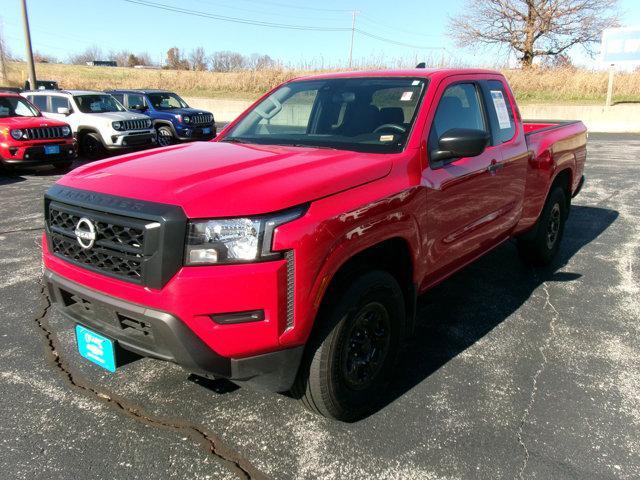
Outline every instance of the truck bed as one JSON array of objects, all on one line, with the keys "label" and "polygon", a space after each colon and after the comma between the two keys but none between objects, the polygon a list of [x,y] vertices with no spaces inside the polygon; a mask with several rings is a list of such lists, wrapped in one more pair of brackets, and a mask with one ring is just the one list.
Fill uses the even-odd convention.
[{"label": "truck bed", "polygon": [[523,120],[523,125],[525,134],[527,135],[544,131],[548,131],[562,128],[569,125],[582,123],[578,120]]}]

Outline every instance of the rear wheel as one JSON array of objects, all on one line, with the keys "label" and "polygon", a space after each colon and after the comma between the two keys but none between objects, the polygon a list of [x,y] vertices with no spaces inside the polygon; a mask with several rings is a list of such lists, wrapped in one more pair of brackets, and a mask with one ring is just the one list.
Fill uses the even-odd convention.
[{"label": "rear wheel", "polygon": [[557,254],[563,234],[565,224],[568,214],[567,202],[565,193],[562,188],[556,187],[549,195],[539,219],[533,231],[523,236],[518,239],[518,247],[521,257],[527,262],[531,264],[540,266],[549,264]]},{"label": "rear wheel", "polygon": [[332,306],[317,317],[318,326],[311,338],[292,392],[310,410],[325,416],[345,421],[352,421],[361,418],[374,409],[384,397],[384,393],[398,353],[401,334],[405,319],[404,299],[400,287],[394,277],[383,271],[372,271],[359,276],[345,289],[335,289],[336,298],[329,298]]},{"label": "rear wheel", "polygon": [[105,150],[99,137],[94,133],[87,133],[81,136],[80,143],[80,149],[83,156],[90,160],[96,160],[102,158],[105,154]]},{"label": "rear wheel", "polygon": [[170,127],[164,126],[160,126],[157,130],[157,142],[159,146],[166,146],[173,145],[176,141],[172,131]]}]

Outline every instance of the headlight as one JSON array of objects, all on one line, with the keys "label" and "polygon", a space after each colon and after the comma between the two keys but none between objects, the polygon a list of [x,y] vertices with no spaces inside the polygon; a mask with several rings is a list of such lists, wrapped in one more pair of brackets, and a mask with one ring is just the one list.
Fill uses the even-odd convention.
[{"label": "headlight", "polygon": [[152,124],[152,120],[150,118],[146,120],[146,126],[147,128],[151,128]]},{"label": "headlight", "polygon": [[279,258],[283,253],[272,251],[272,242],[274,230],[279,226],[298,218],[304,214],[306,208],[300,207],[280,213],[263,217],[226,219],[196,220],[188,223],[188,227],[184,265],[203,265],[241,263]]},{"label": "headlight", "polygon": [[61,130],[63,136],[68,136],[71,134],[71,130],[70,127],[66,126],[63,126]]},{"label": "headlight", "polygon": [[112,127],[116,130],[118,131],[121,130],[122,126],[122,122],[118,121],[114,121],[113,123],[112,121]]},{"label": "headlight", "polygon": [[18,129],[13,129],[15,130],[11,130],[10,134],[15,140],[19,140],[23,138],[24,133],[22,130]]},{"label": "headlight", "polygon": [[184,116],[183,119],[184,123],[190,123],[191,119],[190,117],[186,116]]}]

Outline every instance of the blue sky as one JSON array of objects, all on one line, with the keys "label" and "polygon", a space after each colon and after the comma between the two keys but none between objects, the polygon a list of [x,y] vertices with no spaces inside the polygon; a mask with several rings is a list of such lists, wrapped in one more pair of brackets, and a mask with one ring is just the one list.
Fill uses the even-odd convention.
[{"label": "blue sky", "polygon": [[[395,59],[431,58],[438,59],[444,56],[471,65],[491,65],[508,61],[507,50],[480,52],[457,49],[447,34],[447,18],[463,9],[464,0],[407,0],[392,2],[385,0],[326,0],[322,2],[303,0],[159,0],[154,3],[223,16],[241,18],[246,20],[312,27],[348,29],[344,31],[287,30],[235,23],[165,11],[121,0],[28,0],[34,50],[62,59],[95,44],[105,52],[122,50],[147,51],[155,61],[164,57],[168,48],[175,46],[186,51],[202,45],[209,53],[219,50],[233,50],[244,54],[263,53],[295,65],[328,66],[347,62],[350,39],[351,10],[357,10],[356,27],[368,33],[408,45],[397,45],[359,34],[355,38],[354,56],[356,60],[373,60],[384,58],[388,63]],[[13,53],[23,56],[24,52],[19,0],[3,0],[0,14],[6,42]],[[640,26],[640,3],[636,0],[621,0],[622,22],[627,26]],[[572,54],[578,63],[588,65],[593,63],[577,48]]]}]

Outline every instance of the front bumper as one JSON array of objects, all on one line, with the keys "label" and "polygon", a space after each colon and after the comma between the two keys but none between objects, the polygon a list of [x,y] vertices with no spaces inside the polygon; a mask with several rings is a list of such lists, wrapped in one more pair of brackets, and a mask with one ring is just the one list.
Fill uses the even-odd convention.
[{"label": "front bumper", "polygon": [[[77,145],[75,141],[54,141],[56,140],[29,145],[11,145],[0,148],[0,163],[7,165],[20,166],[46,165],[69,161],[75,159],[77,155]],[[60,154],[45,154],[44,149],[45,145],[54,145],[58,146],[60,150]]]},{"label": "front bumper", "polygon": [[[240,358],[226,357],[216,352],[176,315],[119,299],[68,280],[50,270],[45,270],[45,278],[50,296],[60,311],[75,323],[84,325],[117,341],[121,347],[140,355],[177,363],[189,371],[213,378],[227,378],[239,383],[246,383],[254,387],[276,392],[289,390],[293,384],[303,352],[302,346],[269,352]],[[241,325],[228,325],[225,327],[237,327]]]},{"label": "front bumper", "polygon": [[[179,140],[183,141],[194,140],[209,140],[214,139],[217,133],[215,123],[208,125],[201,125],[193,127],[184,127],[176,129],[176,136]],[[209,129],[209,133],[204,133],[204,129]]]},{"label": "front bumper", "polygon": [[155,131],[151,130],[150,131],[134,132],[118,132],[113,134],[110,139],[111,143],[105,143],[105,148],[109,150],[114,150],[127,149],[141,147],[155,146],[157,140]]}]

